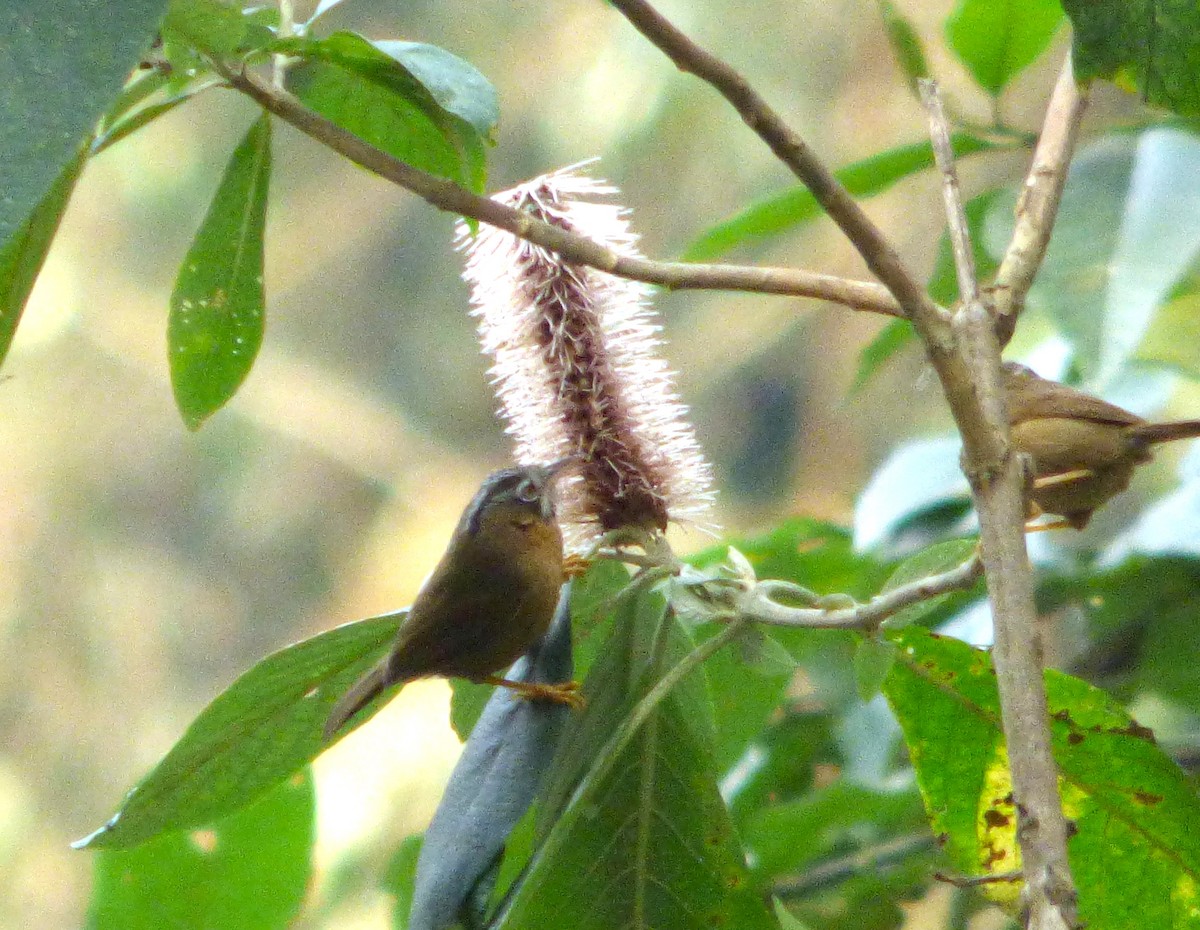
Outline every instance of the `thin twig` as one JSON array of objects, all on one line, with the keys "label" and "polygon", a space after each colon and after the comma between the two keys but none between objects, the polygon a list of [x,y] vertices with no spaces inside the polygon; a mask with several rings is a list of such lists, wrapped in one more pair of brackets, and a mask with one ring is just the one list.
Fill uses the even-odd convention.
[{"label": "thin twig", "polygon": [[1019,870],[1009,872],[967,876],[952,874],[940,871],[934,872],[933,876],[935,880],[960,888],[973,888],[986,886],[991,884],[1012,883],[1024,880],[1024,872]]},{"label": "thin twig", "polygon": [[764,580],[751,587],[737,602],[739,617],[763,624],[812,628],[873,630],[887,618],[912,605],[948,592],[970,588],[982,573],[982,563],[977,553],[973,555],[967,561],[945,572],[923,578],[880,594],[863,604],[833,609],[788,607],[775,601],[775,596],[786,593],[785,583]]},{"label": "thin twig", "polygon": [[813,865],[794,878],[780,880],[771,887],[772,893],[785,900],[804,898],[861,874],[875,874],[893,863],[900,862],[913,855],[931,850],[935,847],[935,838],[928,831],[899,836],[869,847]]},{"label": "thin twig", "polygon": [[[1047,930],[1076,926],[1076,893],[1067,856],[1067,827],[1057,786],[1057,769],[1052,755],[1039,628],[1033,596],[1033,577],[1024,546],[1025,480],[1023,463],[1011,453],[1006,407],[1000,381],[1000,347],[992,314],[983,306],[973,282],[962,290],[971,294],[955,316],[954,327],[962,356],[973,376],[979,409],[1002,454],[992,460],[967,458],[964,468],[971,483],[980,525],[981,547],[995,627],[994,660],[1007,750],[1018,814],[1018,836],[1026,882],[1023,891],[1030,929]],[[947,217],[952,229],[963,220],[958,186],[946,181]],[[929,108],[932,138],[946,131],[944,113],[935,105]],[[952,153],[940,151],[935,142],[935,156],[944,177],[953,173]],[[974,268],[959,267],[960,280]]]},{"label": "thin twig", "polygon": [[921,100],[929,114],[931,140],[936,162],[940,168],[943,179],[943,195],[949,223],[949,232],[957,275],[960,300],[967,302],[978,298],[977,278],[968,222],[961,194],[950,136],[950,129],[937,83],[929,79],[919,79],[918,86]]},{"label": "thin twig", "polygon": [[247,71],[236,71],[216,66],[228,83],[295,128],[362,167],[426,200],[433,207],[499,227],[521,238],[557,252],[566,259],[621,277],[676,290],[727,290],[815,298],[861,310],[892,316],[902,316],[899,304],[882,285],[796,269],[657,261],[621,254],[586,238],[532,218],[528,214],[471,192],[450,181],[415,168],[378,149],[305,106],[293,96]]},{"label": "thin twig", "polygon": [[1011,337],[1028,292],[1044,258],[1056,217],[1082,118],[1088,102],[1087,91],[1079,88],[1074,79],[1071,57],[1068,52],[1049,102],[1041,133],[1016,211],[1016,221],[1013,236],[996,275],[993,287],[997,329],[1001,344],[1006,345]]}]

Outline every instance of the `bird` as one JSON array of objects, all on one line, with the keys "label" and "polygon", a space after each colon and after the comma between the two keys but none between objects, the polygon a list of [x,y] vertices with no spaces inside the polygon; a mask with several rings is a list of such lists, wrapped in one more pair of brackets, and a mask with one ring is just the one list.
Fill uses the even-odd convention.
[{"label": "bird", "polygon": [[578,683],[545,684],[511,681],[494,674],[514,662],[544,635],[550,624],[565,576],[562,534],[556,519],[555,478],[576,459],[569,457],[549,464],[504,468],[488,475],[460,518],[445,553],[417,595],[388,655],[356,682],[334,706],[323,729],[327,742],[359,711],[390,686],[429,676],[459,677],[509,688],[528,698],[581,706]]},{"label": "bird", "polygon": [[1032,519],[1044,513],[1060,516],[1061,520],[1027,526],[1031,530],[1071,527],[1082,531],[1098,508],[1126,489],[1136,468],[1152,460],[1152,447],[1159,443],[1200,436],[1200,419],[1152,423],[1122,408],[1081,391],[1042,377],[1023,365],[1007,361],[1002,365],[1003,383],[1014,450],[1028,455],[1033,463],[1033,474],[1028,496],[1028,516]]}]

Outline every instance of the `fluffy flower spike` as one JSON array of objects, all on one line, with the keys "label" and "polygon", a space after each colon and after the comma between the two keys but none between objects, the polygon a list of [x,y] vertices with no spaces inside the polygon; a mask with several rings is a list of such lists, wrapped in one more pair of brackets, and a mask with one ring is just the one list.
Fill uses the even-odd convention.
[{"label": "fluffy flower spike", "polygon": [[[483,349],[495,359],[491,372],[519,463],[547,462],[572,453],[581,457],[580,475],[564,488],[561,510],[572,548],[580,548],[599,533],[626,526],[665,529],[669,520],[700,524],[712,501],[711,475],[672,384],[672,375],[656,351],[661,342],[643,285],[562,261],[556,254],[489,226],[473,237],[461,226],[458,237],[468,256],[464,276],[471,288]],[[575,166],[537,178],[494,198],[546,222],[586,236],[624,254],[638,254],[623,209],[602,199],[617,193],[615,187],[581,174]]]}]

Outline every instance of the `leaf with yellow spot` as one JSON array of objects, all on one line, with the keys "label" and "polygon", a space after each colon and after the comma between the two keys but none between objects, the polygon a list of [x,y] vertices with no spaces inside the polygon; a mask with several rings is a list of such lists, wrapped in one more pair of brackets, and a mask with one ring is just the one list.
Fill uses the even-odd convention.
[{"label": "leaf with yellow spot", "polygon": [[[1053,745],[1065,812],[1076,828],[1069,849],[1082,918],[1090,930],[1123,930],[1132,926],[1179,930],[1200,927],[1200,801],[1181,770],[1157,745],[1151,731],[1137,723],[1110,696],[1076,678],[1049,670],[1046,675]],[[900,654],[883,688],[902,727],[934,831],[955,868],[968,875],[1001,874],[1017,868],[1014,817],[994,671],[988,653],[911,626],[893,637]],[[992,895],[1016,897],[1019,885],[998,882],[987,889]]]}]

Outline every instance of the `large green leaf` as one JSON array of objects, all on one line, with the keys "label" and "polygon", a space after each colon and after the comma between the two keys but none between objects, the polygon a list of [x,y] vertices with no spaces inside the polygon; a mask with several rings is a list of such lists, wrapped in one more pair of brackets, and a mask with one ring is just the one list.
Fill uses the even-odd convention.
[{"label": "large green leaf", "polygon": [[[1200,800],[1181,770],[1156,745],[1152,733],[1135,722],[1106,694],[1073,677],[1050,671],[1046,675],[1054,755],[1058,766],[1065,813],[1077,828],[1069,846],[1083,922],[1095,930],[1153,927],[1175,930],[1200,926]],[[957,868],[969,875],[1018,869],[1015,811],[1002,731],[994,671],[987,653],[911,626],[896,638],[902,652],[884,689],[902,726],[935,833],[945,837],[944,848]],[[1001,883],[989,886],[997,896],[1015,899],[1017,886]]]},{"label": "large green leaf", "polygon": [[1063,20],[1063,12],[1057,0],[960,0],[945,24],[950,46],[964,63],[980,85],[992,95],[998,95],[1012,78],[1036,59],[1046,48]]},{"label": "large green leaf", "polygon": [[168,329],[168,351],[175,401],[188,427],[196,429],[232,397],[251,369],[262,342],[265,312],[264,283],[264,228],[271,163],[271,117],[264,113],[254,124],[234,152],[207,213],[182,265],[171,299]]},{"label": "large green leaf", "polygon": [[198,830],[169,834],[132,850],[99,850],[95,855],[95,882],[87,927],[91,930],[162,930],[169,927],[196,930],[282,930],[291,926],[305,896],[311,872],[311,853],[314,836],[315,798],[311,776],[306,772],[296,775],[247,808]]},{"label": "large green leaf", "polygon": [[[130,793],[110,822],[77,845],[86,846],[132,847],[164,832],[202,825],[247,804],[315,758],[326,747],[322,730],[336,701],[367,668],[381,658],[395,636],[406,611],[340,626],[270,655],[240,677],[196,718],[184,735],[152,772]],[[378,701],[355,719],[355,726],[364,722],[382,703]]]},{"label": "large green leaf", "polygon": [[[694,718],[704,713],[703,705],[672,692],[655,709],[615,757],[605,756],[607,743],[635,702],[658,680],[661,670],[655,643],[661,622],[676,624],[644,597],[622,609],[617,628],[584,686],[590,703],[582,720],[565,741],[544,804],[549,827],[545,839],[492,926],[509,929],[560,926],[576,928],[708,928],[719,925],[748,929],[778,926],[749,882],[743,856],[715,782],[711,755]],[[668,627],[669,639],[682,636]]]},{"label": "large green leaf", "polygon": [[[0,36],[4,36],[3,52],[0,56],[0,123],[7,128],[0,135],[0,162],[3,166],[3,195],[0,199],[0,248],[7,250],[10,238],[21,230],[34,207],[47,198],[47,190],[61,177],[100,114],[108,107],[149,42],[167,4],[162,0],[128,0],[118,4],[70,0],[49,5],[41,0],[10,0],[0,5]],[[10,290],[5,278],[0,289]]]},{"label": "large green leaf", "polygon": [[[682,256],[685,261],[707,261],[751,240],[776,235],[815,218],[821,214],[821,207],[805,186],[796,186],[782,193],[760,200],[738,214],[711,227],[694,240]],[[903,178],[932,167],[934,163],[930,142],[921,142],[890,149],[840,169],[835,175],[852,195],[868,196],[882,192]],[[997,148],[997,144],[967,133],[955,133],[952,140],[955,153],[960,157]]]},{"label": "large green leaf", "polygon": [[493,88],[470,64],[438,48],[414,43],[371,42],[354,33],[338,32],[324,39],[290,39],[276,44],[275,48],[301,58],[288,72],[289,87],[305,104],[375,146],[412,165],[480,191],[484,180],[483,147],[499,115]]},{"label": "large green leaf", "polygon": [[1106,78],[1129,90],[1139,92],[1149,103],[1170,108],[1181,115],[1200,115],[1200,88],[1195,79],[1200,67],[1200,7],[1187,0],[1061,0],[1074,28],[1074,66],[1077,79]]},{"label": "large green leaf", "polygon": [[20,227],[0,248],[0,364],[5,359],[26,303],[38,276],[86,158],[86,151],[82,148],[64,168],[49,190]]}]

